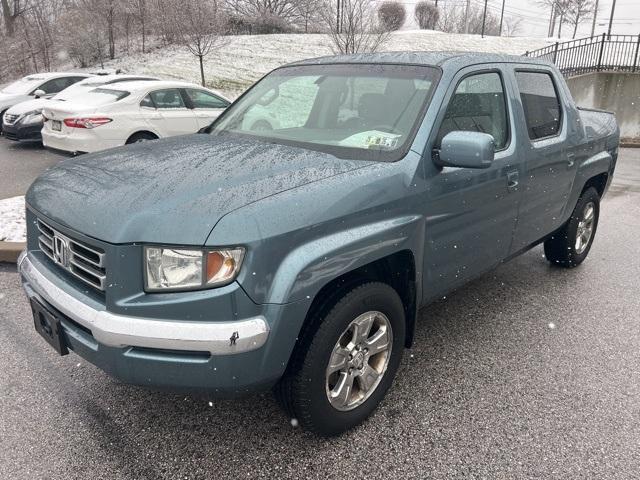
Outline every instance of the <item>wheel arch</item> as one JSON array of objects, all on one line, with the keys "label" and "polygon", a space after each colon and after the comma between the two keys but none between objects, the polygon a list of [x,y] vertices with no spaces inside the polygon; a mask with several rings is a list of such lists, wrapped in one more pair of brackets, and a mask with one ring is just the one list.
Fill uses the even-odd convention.
[{"label": "wheel arch", "polygon": [[417,291],[416,260],[412,251],[408,249],[404,249],[361,266],[340,275],[326,283],[317,293],[313,299],[301,328],[301,332],[317,327],[317,323],[346,292],[362,284],[370,282],[380,282],[391,286],[399,295],[403,303],[406,323],[405,346],[410,347],[413,341],[417,312]]},{"label": "wheel arch", "polygon": [[139,129],[134,131],[130,134],[127,137],[125,144],[133,137],[136,135],[143,134],[151,135],[155,137],[157,139],[162,138],[157,133],[147,129]]}]

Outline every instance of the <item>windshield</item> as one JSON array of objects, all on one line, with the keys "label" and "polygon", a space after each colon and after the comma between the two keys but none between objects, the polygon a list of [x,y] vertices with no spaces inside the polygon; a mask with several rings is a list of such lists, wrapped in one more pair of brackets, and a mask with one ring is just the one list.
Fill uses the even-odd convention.
[{"label": "windshield", "polygon": [[437,68],[407,65],[353,64],[288,67],[276,70],[260,81],[226,111],[211,127],[211,135],[247,135],[270,142],[299,146],[332,154],[339,157],[391,161],[401,158],[409,147],[439,77]]},{"label": "windshield", "polygon": [[2,93],[11,94],[28,94],[43,82],[45,78],[32,76],[30,77],[25,77],[9,85],[2,90]]},{"label": "windshield", "polygon": [[130,92],[119,90],[103,88],[97,88],[85,93],[80,93],[73,97],[73,102],[85,105],[86,106],[100,106],[116,102],[128,96]]}]

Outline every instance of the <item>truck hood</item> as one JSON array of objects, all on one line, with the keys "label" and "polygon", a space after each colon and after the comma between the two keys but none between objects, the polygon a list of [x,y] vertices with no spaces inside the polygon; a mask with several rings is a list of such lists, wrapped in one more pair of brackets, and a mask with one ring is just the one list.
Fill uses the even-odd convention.
[{"label": "truck hood", "polygon": [[197,134],[137,144],[66,160],[41,175],[31,186],[26,197],[28,206],[53,221],[96,239],[115,244],[141,242],[192,245],[203,245],[211,230],[224,215],[243,206],[274,194],[366,166],[372,162],[345,160],[326,154],[304,149],[249,140],[232,139]]}]

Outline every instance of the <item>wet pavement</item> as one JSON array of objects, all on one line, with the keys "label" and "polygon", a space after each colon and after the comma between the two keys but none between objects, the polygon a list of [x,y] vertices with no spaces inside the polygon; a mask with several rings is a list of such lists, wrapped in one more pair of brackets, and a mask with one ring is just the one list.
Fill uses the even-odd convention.
[{"label": "wet pavement", "polygon": [[40,143],[30,142],[16,142],[0,136],[0,199],[23,195],[36,177],[45,170],[67,157],[63,155],[44,149]]},{"label": "wet pavement", "polygon": [[[603,204],[596,240],[586,263],[574,270],[556,269],[546,263],[540,246],[421,311],[415,347],[407,351],[396,381],[377,413],[360,428],[332,440],[317,439],[292,426],[269,394],[233,401],[217,401],[202,397],[150,391],[119,383],[75,355],[60,358],[33,330],[29,311],[14,266],[0,266],[0,470],[3,478],[97,479],[220,478],[549,478],[638,479],[640,464],[640,150],[623,150],[614,183]],[[0,168],[7,164],[0,151]]]}]

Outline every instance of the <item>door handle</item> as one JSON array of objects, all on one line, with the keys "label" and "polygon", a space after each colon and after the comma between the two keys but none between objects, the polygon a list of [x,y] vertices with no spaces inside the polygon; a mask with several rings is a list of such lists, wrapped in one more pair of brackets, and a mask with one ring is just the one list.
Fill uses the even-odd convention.
[{"label": "door handle", "polygon": [[507,187],[510,192],[516,191],[519,184],[519,172],[515,171],[507,173]]},{"label": "door handle", "polygon": [[568,169],[572,168],[575,163],[575,154],[571,153],[567,154],[567,167]]}]

